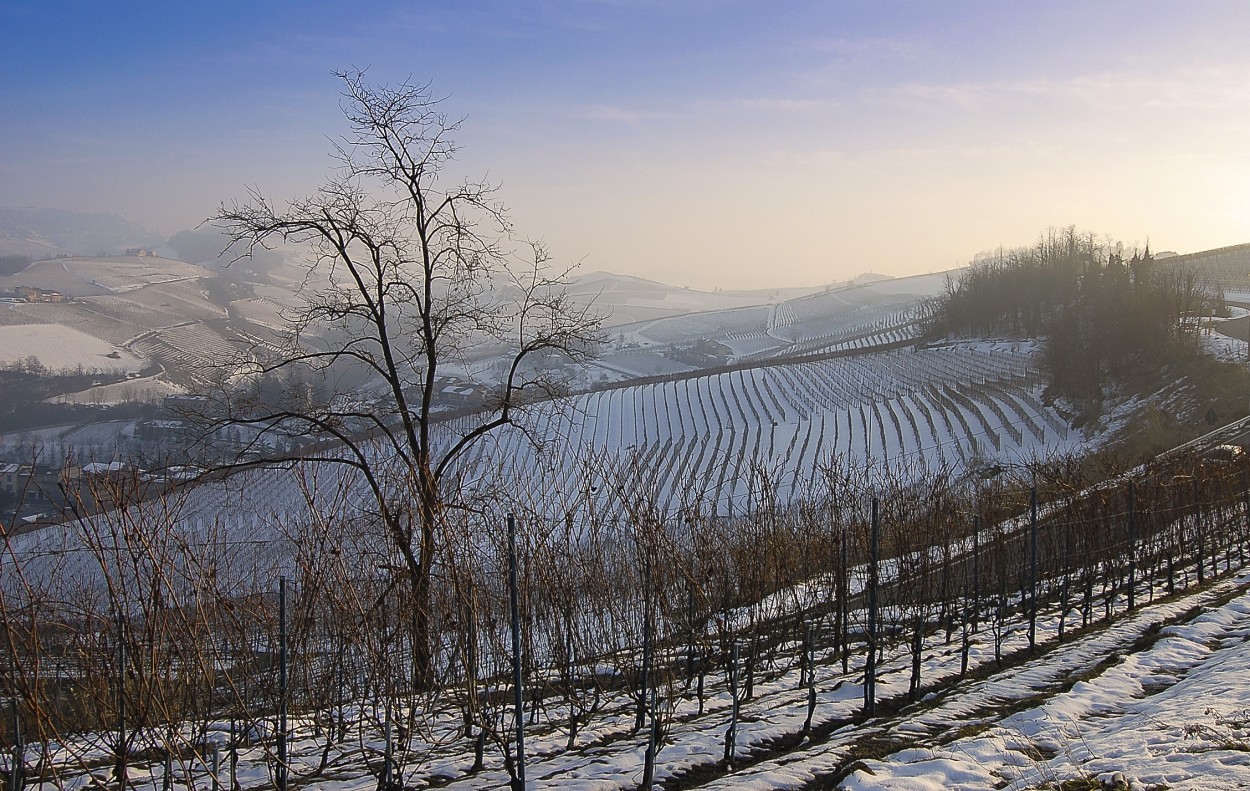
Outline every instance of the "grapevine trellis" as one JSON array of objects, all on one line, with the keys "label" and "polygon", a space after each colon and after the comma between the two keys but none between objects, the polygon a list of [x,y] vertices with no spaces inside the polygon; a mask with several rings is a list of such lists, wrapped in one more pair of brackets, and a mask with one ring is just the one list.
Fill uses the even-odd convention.
[{"label": "grapevine trellis", "polygon": [[[729,370],[700,376],[672,377],[624,387],[613,387],[535,405],[514,430],[500,431],[472,451],[462,467],[467,470],[499,469],[498,486],[507,487],[536,467],[582,468],[590,458],[626,449],[646,459],[665,459],[656,494],[661,510],[676,511],[697,491],[707,507],[722,515],[749,509],[748,463],[766,466],[789,495],[799,496],[816,482],[816,470],[837,457],[867,466],[886,463],[900,470],[923,459],[959,467],[978,466],[989,458],[1024,463],[1034,458],[1063,452],[1083,443],[1042,400],[1041,377],[1027,352],[1007,343],[985,347],[967,344]],[[548,512],[562,513],[582,488],[576,474],[544,475]]]},{"label": "grapevine trellis", "polygon": [[[743,716],[760,686],[793,677],[804,701],[790,737],[795,744],[850,723],[822,712],[823,693],[849,682],[863,689],[863,717],[919,699],[934,681],[922,676],[924,652],[957,650],[966,674],[974,644],[1003,665],[1136,609],[1243,568],[1250,525],[1250,466],[1242,462],[1215,465],[1177,454],[1134,476],[1086,488],[1059,462],[973,483],[937,471],[924,482],[868,479],[847,468],[824,468],[824,493],[786,504],[765,474],[756,476],[753,510],[729,519],[693,511],[667,518],[627,468],[617,471],[619,509],[601,512],[602,500],[589,500],[557,519],[517,510],[514,541],[503,513],[466,513],[448,517],[434,600],[437,685],[414,685],[403,589],[390,586],[386,555],[366,518],[283,524],[281,534],[245,539],[236,531],[174,522],[179,504],[171,499],[162,518],[121,511],[57,528],[77,540],[54,542],[47,535],[6,536],[0,566],[4,769],[9,787],[75,787],[86,773],[117,785],[136,773],[165,787],[228,788],[239,782],[239,755],[267,773],[242,784],[284,786],[343,772],[372,775],[386,788],[446,771],[448,754],[473,756],[466,773],[501,771],[522,777],[529,734],[560,732],[563,750],[577,752],[588,729],[597,740],[639,745],[643,786],[681,780],[663,765],[676,723],[707,723],[723,732],[724,754],[705,758],[725,773],[754,760],[761,747],[743,739]],[[911,663],[907,692],[883,699],[872,687],[880,669],[896,659]]]}]

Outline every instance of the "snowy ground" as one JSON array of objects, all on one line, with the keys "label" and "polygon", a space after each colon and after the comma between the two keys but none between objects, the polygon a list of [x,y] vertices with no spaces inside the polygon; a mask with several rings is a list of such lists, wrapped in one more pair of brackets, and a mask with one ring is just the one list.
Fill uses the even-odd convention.
[{"label": "snowy ground", "polygon": [[119,448],[123,448],[136,439],[138,421],[131,420],[97,422],[83,425],[59,426],[26,430],[0,435],[0,459],[11,462],[28,463],[35,459],[44,464],[57,464],[70,453],[84,461],[111,461],[119,456]]},{"label": "snowy ground", "polygon": [[[1111,667],[1030,709],[988,722],[981,733],[902,750],[881,761],[870,761],[847,780],[847,789],[934,789],[1035,788],[1071,780],[1103,778],[1122,771],[1134,788],[1205,789],[1250,787],[1250,733],[1247,729],[1250,693],[1243,676],[1250,659],[1250,578],[1243,576],[1198,595],[1141,612],[1092,639],[1083,640],[963,692],[933,710],[929,716],[961,717],[959,702],[979,695],[985,700],[1003,700],[1002,690],[1039,688],[1060,669],[1082,665],[1101,654]],[[1118,657],[1127,639],[1196,605],[1204,610],[1196,617],[1165,626],[1149,649]]]},{"label": "snowy ground", "polygon": [[1225,319],[1213,319],[1205,326],[1200,336],[1204,349],[1213,356],[1222,361],[1243,364],[1248,360],[1245,317],[1250,315],[1250,310],[1237,306],[1229,306],[1229,317]]},{"label": "snowy ground", "polygon": [[154,376],[94,387],[88,390],[59,396],[50,400],[54,403],[89,405],[116,405],[135,402],[158,403],[166,396],[185,393],[186,388],[166,381],[158,376]]}]

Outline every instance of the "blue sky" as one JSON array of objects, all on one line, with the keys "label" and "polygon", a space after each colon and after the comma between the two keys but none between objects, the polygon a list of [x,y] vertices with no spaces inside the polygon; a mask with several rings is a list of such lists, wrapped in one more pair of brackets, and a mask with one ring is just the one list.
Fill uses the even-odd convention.
[{"label": "blue sky", "polygon": [[1250,241],[1250,2],[941,2],[781,2],[598,0],[433,3],[227,2],[5,2],[0,7],[0,205],[115,211],[169,234],[194,225],[250,184],[279,199],[313,190],[330,169],[328,138],[343,132],[334,70],[365,68],[374,82],[429,81],[452,115],[465,116],[460,168],[500,183],[520,233],[546,239],[559,258],[703,288],[825,283],[869,270],[898,275],[949,268],[992,246],[1027,244],[1049,225],[1069,225],[1162,249],[1188,251]]}]

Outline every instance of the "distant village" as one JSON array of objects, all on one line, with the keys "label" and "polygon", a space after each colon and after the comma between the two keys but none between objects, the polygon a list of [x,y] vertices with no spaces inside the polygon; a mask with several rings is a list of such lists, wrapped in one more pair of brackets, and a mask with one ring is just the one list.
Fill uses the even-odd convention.
[{"label": "distant village", "polygon": [[81,465],[70,459],[59,465],[0,462],[0,525],[12,525],[18,534],[41,525],[64,521],[69,514],[87,515],[159,494],[170,487],[194,477],[197,471],[182,466],[158,472],[150,472],[123,462],[94,462]]},{"label": "distant village", "polygon": [[58,291],[27,286],[19,286],[11,291],[0,291],[0,300],[15,302],[36,303],[66,303],[70,299]]},{"label": "distant village", "polygon": [[[147,470],[133,460],[83,463],[70,456],[60,463],[21,463],[0,460],[0,525],[14,525],[19,532],[116,507],[126,503],[155,496],[204,473],[187,459],[180,464]],[[174,394],[164,397],[160,417],[146,417],[135,422],[138,437],[176,443],[181,439],[190,442],[194,428],[184,415],[211,413],[210,399],[196,394]],[[484,388],[454,377],[438,376],[434,388],[439,394],[440,412],[478,409],[489,395]],[[260,453],[241,448],[252,437],[256,427],[235,426],[224,429],[219,437],[219,446],[232,452],[242,461],[259,461]],[[286,438],[282,450],[289,452],[295,448],[325,441],[326,437],[313,433],[303,436]],[[367,432],[373,424],[363,419],[356,425],[344,425],[348,431]],[[421,398],[420,387],[406,393],[413,400]]]}]

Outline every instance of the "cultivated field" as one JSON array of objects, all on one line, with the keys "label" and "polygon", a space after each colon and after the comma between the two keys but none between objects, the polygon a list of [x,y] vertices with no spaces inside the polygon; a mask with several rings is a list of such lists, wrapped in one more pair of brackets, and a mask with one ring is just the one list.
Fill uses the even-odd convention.
[{"label": "cultivated field", "polygon": [[0,277],[0,290],[9,290],[23,285],[58,291],[70,298],[94,296],[131,290],[154,284],[198,279],[206,274],[202,268],[174,260],[151,257],[107,257],[103,258],[63,258],[35,262],[18,274]]},{"label": "cultivated field", "polygon": [[139,372],[148,364],[148,360],[97,338],[70,327],[56,324],[18,324],[14,325],[0,325],[0,365],[8,365],[29,357],[37,358],[45,367],[53,371],[72,371],[80,367],[86,372],[97,371],[115,373]]},{"label": "cultivated field", "polygon": [[[946,467],[962,470],[992,462],[1017,464],[1087,446],[1084,438],[1069,430],[1061,416],[1041,402],[1042,380],[1030,345],[999,343],[916,348],[732,370],[711,375],[687,376],[608,389],[535,406],[522,418],[520,427],[492,434],[464,464],[465,469],[498,469],[502,486],[511,474],[523,479],[529,470],[590,470],[595,459],[644,460],[651,492],[663,512],[672,512],[696,503],[718,514],[744,509],[757,495],[762,472],[783,499],[799,495],[820,480],[822,466],[836,460],[866,468]],[[549,476],[561,484],[542,488],[552,513],[578,498],[584,479],[568,472]]]}]

